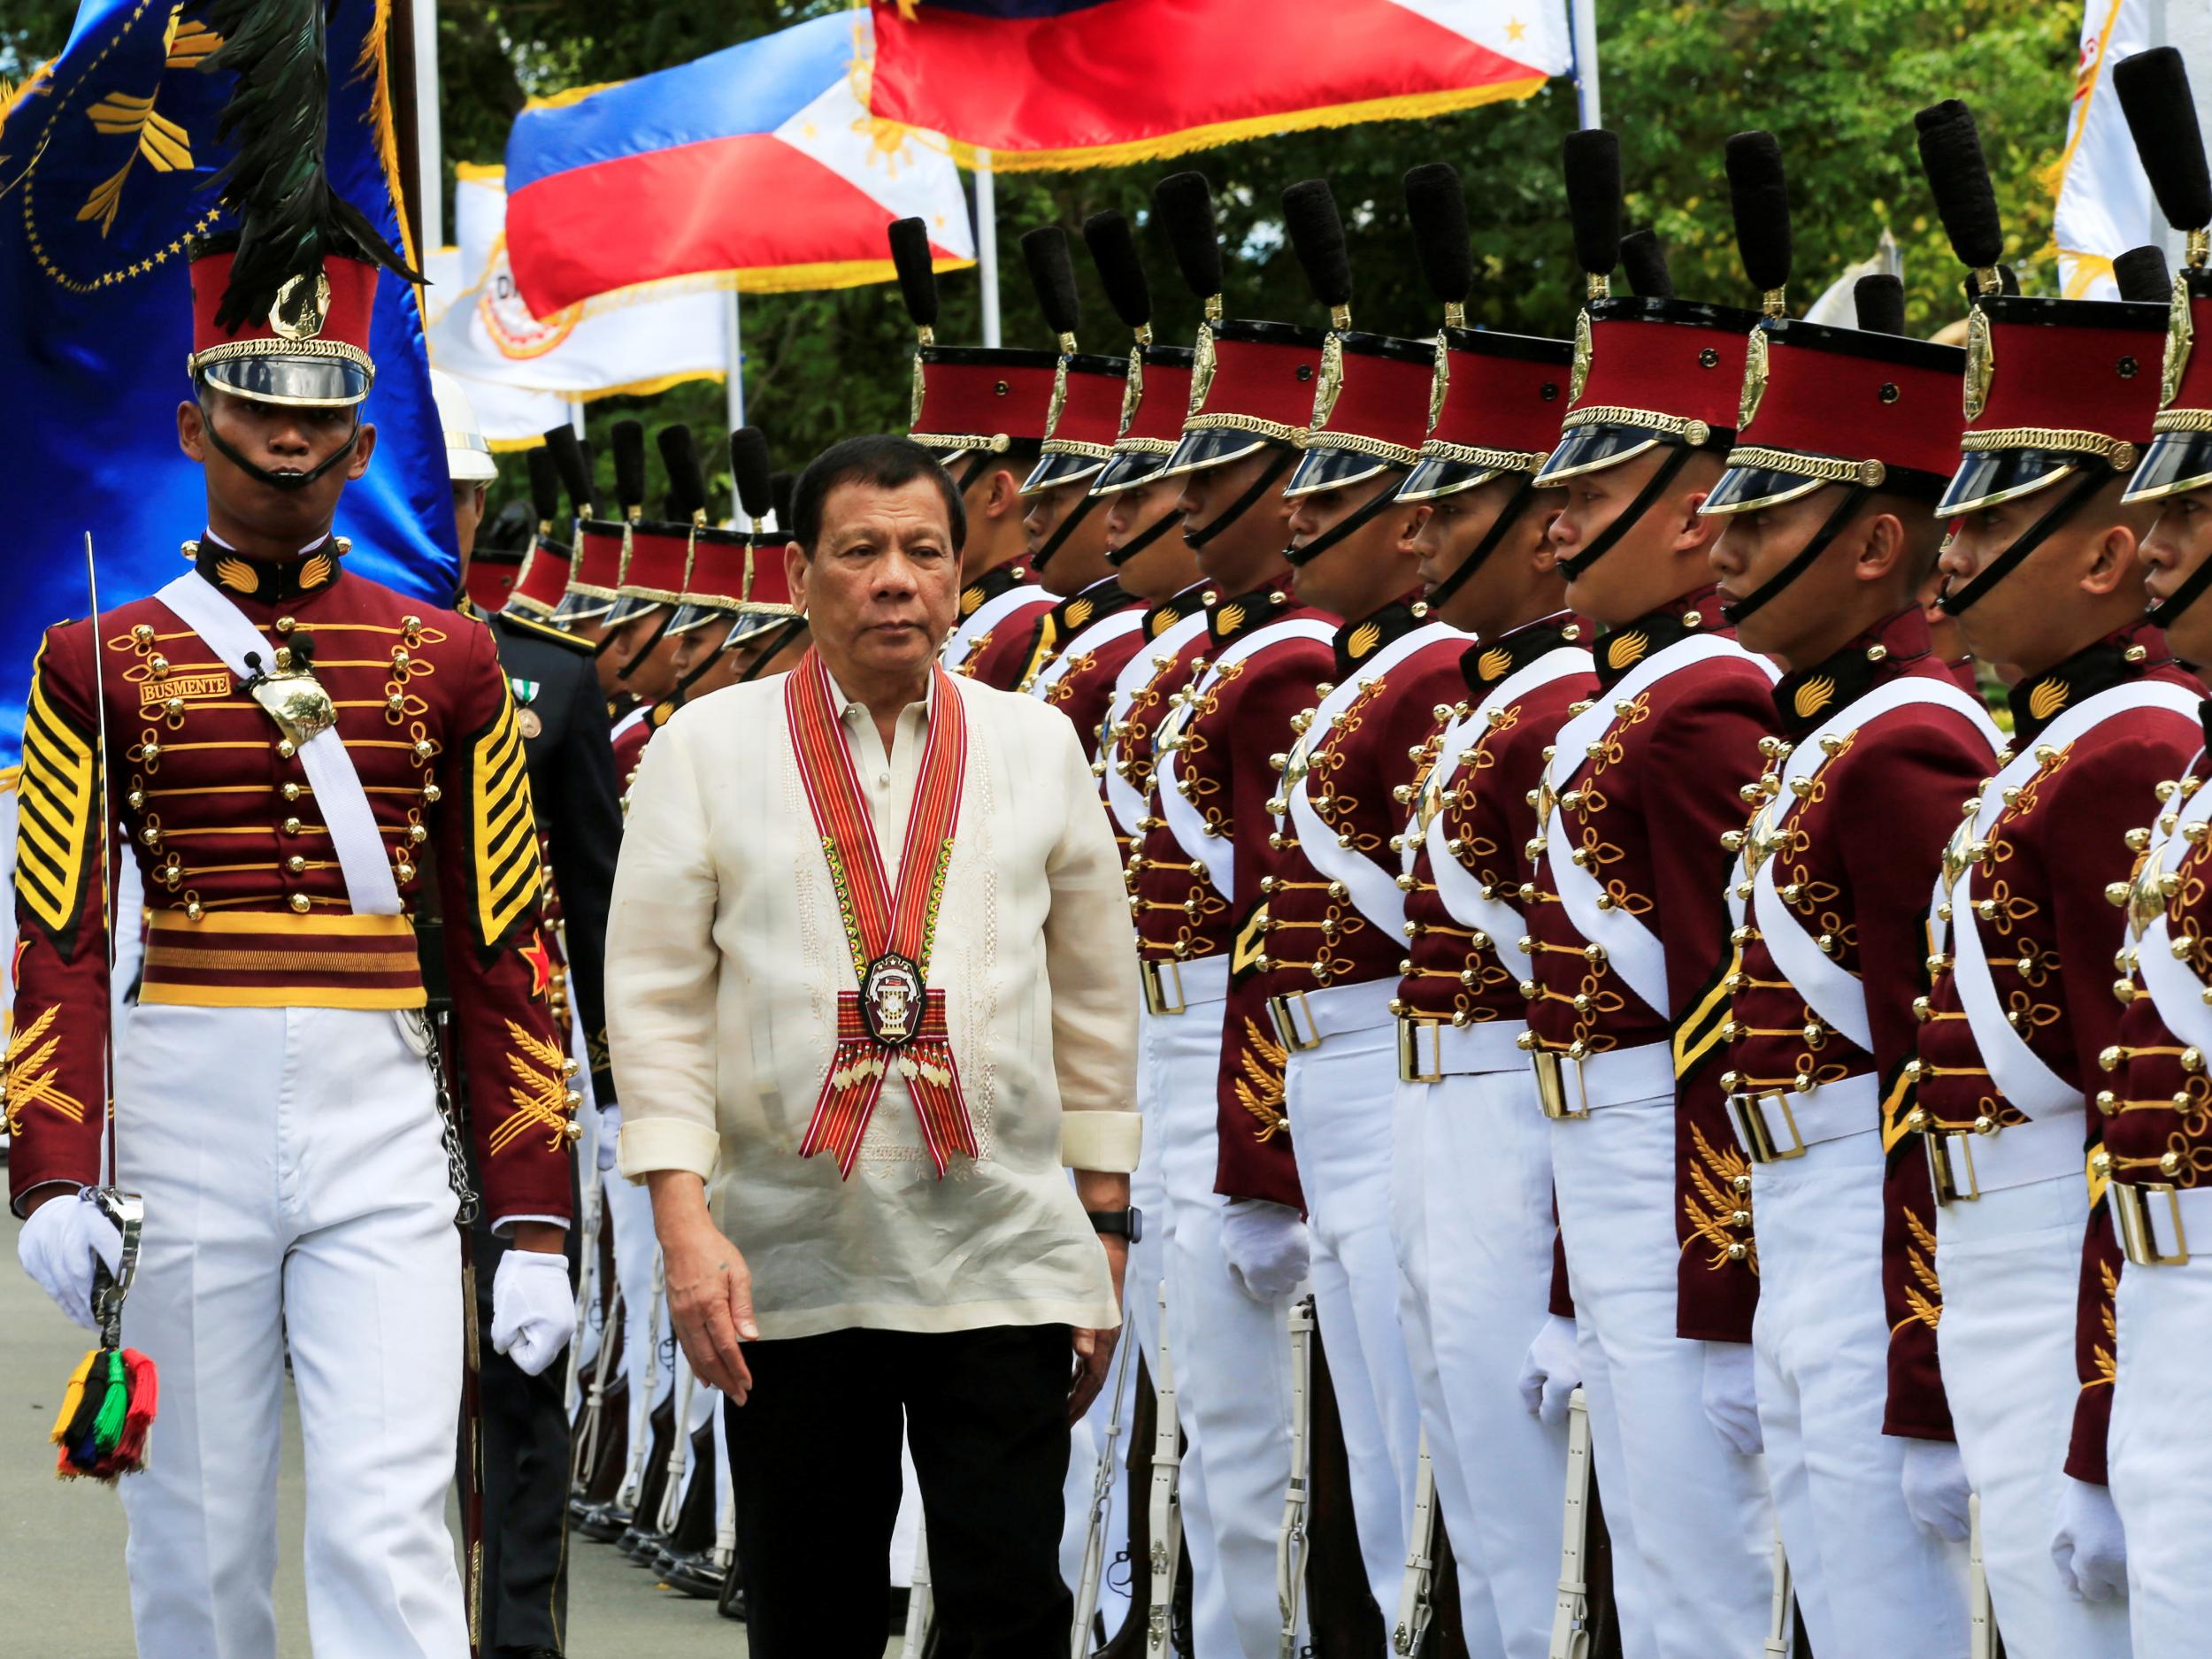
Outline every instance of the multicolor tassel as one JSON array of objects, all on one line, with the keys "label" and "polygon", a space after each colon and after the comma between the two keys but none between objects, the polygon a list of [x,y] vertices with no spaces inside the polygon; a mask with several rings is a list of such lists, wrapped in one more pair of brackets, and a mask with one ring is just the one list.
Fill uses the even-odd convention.
[{"label": "multicolor tassel", "polygon": [[142,1467],[146,1442],[157,1401],[157,1383],[154,1364],[139,1351],[104,1346],[88,1354],[73,1375],[49,1440],[58,1447],[57,1474],[61,1479],[91,1478],[107,1482]]}]

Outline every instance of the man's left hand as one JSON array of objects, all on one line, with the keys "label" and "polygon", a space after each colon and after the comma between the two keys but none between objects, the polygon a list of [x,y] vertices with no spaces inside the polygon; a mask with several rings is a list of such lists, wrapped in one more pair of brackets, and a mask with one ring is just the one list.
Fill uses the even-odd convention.
[{"label": "man's left hand", "polygon": [[[1122,1328],[1094,1329],[1077,1327],[1071,1333],[1074,1356],[1074,1371],[1071,1384],[1068,1421],[1071,1425],[1082,1418],[1105,1386]],[[1100,1242],[1107,1256],[1117,1303],[1121,1302],[1129,1246],[1126,1239],[1117,1235],[1101,1235]]]}]

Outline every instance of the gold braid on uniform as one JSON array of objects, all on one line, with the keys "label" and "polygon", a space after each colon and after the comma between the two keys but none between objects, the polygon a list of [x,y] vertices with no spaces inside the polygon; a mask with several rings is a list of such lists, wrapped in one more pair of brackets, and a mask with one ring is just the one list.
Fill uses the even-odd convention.
[{"label": "gold braid on uniform", "polygon": [[1912,1318],[1933,1330],[1939,1327],[1943,1310],[1939,1281],[1933,1264],[1937,1242],[1933,1230],[1910,1211],[1904,1213],[1910,1240],[1907,1254],[1908,1267],[1916,1283],[1906,1287],[1906,1302]]},{"label": "gold braid on uniform", "polygon": [[572,1093],[567,1082],[568,1060],[559,1043],[542,1041],[510,1018],[505,1024],[513,1048],[507,1057],[519,1086],[511,1087],[510,1094],[516,1110],[490,1133],[490,1152],[496,1156],[536,1125],[549,1133],[549,1150],[566,1147]]},{"label": "gold braid on uniform", "polygon": [[18,787],[19,811],[15,887],[31,918],[46,932],[65,961],[73,956],[93,859],[93,826],[99,813],[91,739],[52,704],[46,693],[42,647],[26,712],[23,764]]},{"label": "gold braid on uniform", "polygon": [[1240,1105],[1257,1120],[1261,1126],[1255,1140],[1263,1145],[1290,1125],[1282,1108],[1284,1100],[1283,1071],[1286,1064],[1287,1048],[1262,1032],[1256,1021],[1248,1018],[1243,1021],[1247,1045],[1239,1056],[1239,1069],[1243,1074],[1233,1081],[1233,1090]]},{"label": "gold braid on uniform", "polygon": [[4,1052],[4,1079],[0,1081],[0,1104],[10,1135],[21,1134],[23,1111],[34,1105],[45,1106],[76,1125],[84,1123],[86,1105],[57,1086],[52,1061],[59,1047],[61,1038],[46,1036],[60,1010],[56,1004],[12,1033]]},{"label": "gold braid on uniform", "polygon": [[1697,1125],[1692,1125],[1694,1149],[1689,1170],[1694,1193],[1684,1195],[1684,1210],[1691,1225],[1693,1240],[1701,1240],[1711,1248],[1707,1266],[1716,1271],[1740,1260],[1755,1274],[1758,1271],[1755,1237],[1751,1237],[1749,1219],[1748,1162],[1733,1144],[1717,1149]]},{"label": "gold braid on uniform", "polygon": [[471,753],[469,855],[473,897],[472,921],[480,944],[488,950],[503,945],[536,911],[541,892],[538,847],[521,735],[512,696],[502,680],[502,708],[487,730],[473,741]]}]

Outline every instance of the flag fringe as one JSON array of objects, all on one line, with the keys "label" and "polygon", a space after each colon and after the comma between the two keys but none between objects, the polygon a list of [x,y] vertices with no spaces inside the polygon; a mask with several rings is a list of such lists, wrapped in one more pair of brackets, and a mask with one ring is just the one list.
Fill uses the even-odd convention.
[{"label": "flag fringe", "polygon": [[1506,101],[1524,101],[1542,88],[1548,78],[1540,74],[1486,86],[1393,96],[1199,126],[1129,142],[1071,149],[1008,151],[953,139],[948,141],[955,161],[973,170],[979,153],[987,153],[994,173],[1063,171],[1094,166],[1118,166],[1170,158],[1238,142],[1283,134],[1317,130],[1379,121],[1424,119]]}]

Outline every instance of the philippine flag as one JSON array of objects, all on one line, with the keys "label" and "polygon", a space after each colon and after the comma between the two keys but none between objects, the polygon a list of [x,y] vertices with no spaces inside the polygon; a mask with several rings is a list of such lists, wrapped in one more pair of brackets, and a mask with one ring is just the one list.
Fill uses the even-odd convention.
[{"label": "philippine flag", "polygon": [[515,280],[534,312],[543,317],[603,293],[673,278],[723,272],[743,291],[825,288],[892,280],[886,228],[895,219],[918,215],[929,223],[940,270],[973,262],[973,233],[950,148],[941,136],[872,114],[868,104],[874,45],[870,14],[849,12],[825,16],[649,76],[534,102],[516,120],[506,153],[508,251]]},{"label": "philippine flag", "polygon": [[1136,162],[1271,133],[1440,113],[1502,99],[1525,98],[1571,65],[1563,0],[873,0],[879,52],[871,107],[881,116],[945,133],[964,161],[981,149],[1002,171]]}]

